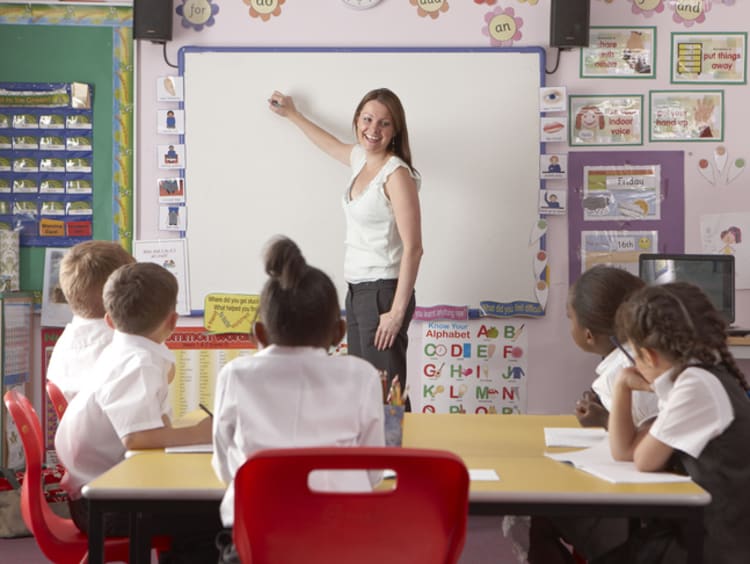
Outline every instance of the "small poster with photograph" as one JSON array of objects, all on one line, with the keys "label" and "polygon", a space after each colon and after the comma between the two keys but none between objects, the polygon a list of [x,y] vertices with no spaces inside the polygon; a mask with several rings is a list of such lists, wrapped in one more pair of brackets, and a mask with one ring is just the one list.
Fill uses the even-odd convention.
[{"label": "small poster with photograph", "polygon": [[189,306],[189,284],[187,258],[187,243],[185,239],[166,239],[164,240],[137,240],[133,242],[133,256],[139,262],[148,262],[158,264],[171,272],[178,279],[177,314],[188,316],[191,312]]},{"label": "small poster with photograph", "polygon": [[169,109],[165,110],[157,110],[157,132],[161,134],[184,134],[184,110],[174,109]]},{"label": "small poster with photograph", "polygon": [[557,86],[553,87],[544,87],[540,88],[540,112],[562,112],[566,111],[567,103],[566,88],[563,86]]},{"label": "small poster with photograph", "polygon": [[589,36],[589,46],[581,49],[580,54],[580,73],[582,78],[655,78],[656,27],[603,27],[591,26]]},{"label": "small poster with photograph", "polygon": [[157,179],[159,194],[159,202],[164,204],[173,203],[182,203],[185,201],[184,178],[178,177],[174,177],[172,178],[161,178]]},{"label": "small poster with photograph", "polygon": [[567,154],[563,153],[555,153],[553,154],[544,154],[540,155],[540,178],[545,179],[563,179],[567,178]]},{"label": "small poster with photograph", "polygon": [[677,90],[670,91],[650,91],[650,141],[684,141],[707,142],[723,141],[724,131],[724,90],[701,90],[697,91]]},{"label": "small poster with photograph", "polygon": [[567,190],[552,190],[542,189],[540,190],[539,205],[539,213],[542,215],[564,215],[567,210]]},{"label": "small poster with photograph", "polygon": [[747,32],[725,33],[700,33],[672,32],[671,70],[671,83],[694,84],[746,84],[747,56]]},{"label": "small poster with photograph", "polygon": [[565,117],[542,117],[540,126],[541,128],[541,142],[565,142],[567,135],[567,125]]},{"label": "small poster with photograph", "polygon": [[570,141],[570,145],[592,146],[597,145],[642,145],[643,95],[597,95],[595,96],[569,96]]},{"label": "small poster with photograph", "polygon": [[183,77],[179,76],[162,76],[157,78],[157,101],[183,101]]},{"label": "small poster with photograph", "polygon": [[185,160],[185,146],[182,144],[171,144],[167,145],[158,145],[157,151],[158,153],[158,167],[162,169],[183,169]]},{"label": "small poster with photograph", "polygon": [[72,320],[73,314],[60,286],[59,279],[60,263],[68,248],[48,247],[45,251],[41,321],[42,327],[64,327]]}]

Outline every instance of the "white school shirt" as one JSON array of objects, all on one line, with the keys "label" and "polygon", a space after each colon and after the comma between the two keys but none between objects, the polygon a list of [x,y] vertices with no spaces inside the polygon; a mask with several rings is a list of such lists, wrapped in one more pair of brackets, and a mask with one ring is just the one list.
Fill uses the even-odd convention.
[{"label": "white school shirt", "polygon": [[156,343],[147,338],[115,331],[112,342],[101,354],[92,371],[92,377],[69,405],[58,427],[55,438],[55,446],[59,460],[67,468],[61,484],[73,500],[80,497],[80,488],[124,459],[126,450],[121,439],[130,433],[163,427],[162,416],[171,414],[168,399],[168,374],[174,362],[174,355],[165,345]]},{"label": "white school shirt", "polygon": [[357,283],[377,280],[398,278],[403,248],[403,244],[397,228],[391,203],[385,193],[385,184],[389,176],[400,167],[404,167],[415,180],[418,191],[421,183],[420,176],[411,170],[405,162],[396,156],[390,157],[362,193],[353,200],[350,199],[350,188],[366,162],[366,151],[360,146],[355,144],[350,155],[352,174],[342,200],[346,223],[344,272],[345,280],[350,283]]},{"label": "white school shirt", "polygon": [[661,375],[653,382],[653,387],[661,402],[660,413],[648,432],[655,438],[673,448],[687,453],[697,459],[709,441],[722,434],[734,419],[734,412],[726,391],[718,378],[710,372],[700,367],[691,366],[682,371],[674,382],[671,377],[672,369]]},{"label": "white school shirt", "polygon": [[73,319],[67,325],[54,346],[47,371],[46,377],[60,388],[69,403],[90,377],[91,370],[103,349],[111,342],[114,331],[107,324],[103,318],[84,318],[74,315]]},{"label": "white school shirt", "polygon": [[[217,476],[229,485],[221,504],[221,518],[225,527],[232,527],[234,519],[234,475],[250,455],[261,449],[318,446],[384,446],[384,433],[382,388],[377,370],[365,360],[348,355],[330,356],[323,348],[305,347],[286,347],[271,345],[252,356],[236,358],[223,367],[217,378],[213,422],[213,467]],[[380,478],[379,473],[368,477],[366,472],[314,472],[311,481],[316,488],[337,491],[368,491]]]},{"label": "white school shirt", "polygon": [[[596,369],[598,377],[592,384],[592,389],[596,392],[605,408],[611,412],[613,392],[617,376],[622,369],[633,365],[625,354],[616,347],[600,362]],[[634,423],[637,427],[646,421],[655,417],[659,410],[659,402],[655,393],[643,391],[634,391],[632,395],[631,409]]]}]

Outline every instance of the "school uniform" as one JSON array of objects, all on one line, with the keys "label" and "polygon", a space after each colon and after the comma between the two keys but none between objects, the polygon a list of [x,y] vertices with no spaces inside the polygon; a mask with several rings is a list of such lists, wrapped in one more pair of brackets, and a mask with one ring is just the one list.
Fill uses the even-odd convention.
[{"label": "school uniform", "polygon": [[114,331],[107,324],[103,318],[85,318],[75,315],[67,325],[55,344],[46,374],[47,379],[58,386],[69,403],[89,379],[94,364],[104,348],[111,342]]},{"label": "school uniform", "polygon": [[78,499],[83,486],[124,459],[126,450],[121,439],[130,433],[163,427],[162,417],[170,413],[168,398],[168,374],[174,362],[174,355],[167,347],[140,336],[115,331],[110,345],[104,349],[93,368],[90,379],[69,405],[58,427],[55,438],[55,446],[59,460],[67,468],[61,484],[72,500]]},{"label": "school uniform", "polygon": [[[704,548],[703,561],[713,564],[734,564],[750,561],[750,448],[750,400],[735,378],[722,366],[689,366],[673,381],[671,370],[658,377],[652,386],[660,401],[661,409],[649,432],[653,437],[675,449],[675,457],[695,482],[711,494],[712,500],[704,512]],[[649,561],[672,564],[685,561],[686,555],[679,526],[674,522],[664,520],[648,523],[622,546],[595,563],[614,564]]]},{"label": "school uniform", "polygon": [[[225,527],[232,527],[234,518],[234,475],[250,455],[261,449],[318,446],[384,446],[382,386],[376,369],[366,361],[349,355],[331,356],[322,348],[308,347],[285,347],[272,345],[251,356],[234,359],[221,370],[217,378],[213,427],[214,454],[212,464],[217,476],[229,485],[221,504],[221,518]],[[311,478],[317,488],[336,491],[367,491],[380,479],[380,473],[350,472],[315,472]]]},{"label": "school uniform", "polygon": [[[596,369],[597,377],[592,384],[592,390],[596,392],[607,411],[611,413],[613,391],[617,377],[622,369],[632,365],[631,361],[619,348],[615,348],[600,362]],[[645,422],[656,417],[658,410],[658,399],[655,393],[644,391],[633,391],[632,396],[632,416],[635,426],[639,427]]]},{"label": "school uniform", "polygon": [[348,287],[345,307],[347,318],[347,344],[349,354],[366,359],[379,369],[384,370],[391,376],[398,375],[403,390],[406,382],[406,353],[408,342],[407,330],[415,309],[415,298],[413,294],[407,308],[402,326],[392,346],[380,352],[374,345],[380,314],[390,310],[395,293],[403,251],[403,244],[398,231],[391,203],[385,192],[385,184],[391,174],[401,167],[407,168],[419,191],[421,179],[404,161],[394,155],[390,157],[362,193],[352,200],[350,191],[352,184],[366,163],[366,151],[360,146],[355,144],[350,155],[352,174],[342,200],[346,223],[344,274]]}]

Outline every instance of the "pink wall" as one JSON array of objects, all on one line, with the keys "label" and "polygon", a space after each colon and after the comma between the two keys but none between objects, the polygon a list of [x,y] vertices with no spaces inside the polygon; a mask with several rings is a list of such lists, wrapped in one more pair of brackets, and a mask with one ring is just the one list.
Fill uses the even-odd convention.
[{"label": "pink wall", "polygon": [[[167,57],[176,64],[178,48],[185,45],[238,46],[320,46],[331,47],[440,46],[483,47],[491,44],[483,33],[484,15],[499,9],[514,9],[515,17],[522,19],[521,38],[513,46],[549,46],[549,0],[500,0],[491,7],[468,0],[449,0],[449,9],[436,18],[420,17],[410,0],[384,0],[375,9],[359,11],[348,8],[339,0],[287,0],[281,8],[281,15],[266,22],[248,15],[248,6],[238,0],[213,0],[220,8],[213,25],[200,31],[181,26],[181,18],[175,15],[173,41],[167,45]],[[551,285],[545,318],[525,321],[529,335],[528,388],[528,412],[533,413],[569,412],[581,391],[590,384],[597,359],[578,350],[569,338],[565,307],[568,284],[566,217],[549,218],[548,245]],[[719,32],[742,31],[750,15],[750,2],[703,0],[711,6],[704,23],[689,28],[673,21],[671,3],[664,0],[664,11],[648,16],[632,13],[633,0],[591,0],[591,24],[602,26],[657,26],[657,78],[647,80],[579,79],[579,50],[562,52],[557,73],[547,76],[547,85],[565,85],[569,94],[643,94],[647,105],[649,90],[677,89],[681,86],[669,84],[670,33],[674,31]],[[156,166],[156,145],[166,142],[156,132],[156,110],[171,106],[156,102],[156,77],[177,73],[162,60],[162,46],[139,40],[137,47],[137,183],[137,238],[169,238],[172,234],[157,231],[155,180],[160,174]],[[685,152],[685,232],[686,252],[701,252],[699,217],[702,213],[750,212],[750,175],[745,175],[727,186],[711,186],[698,174],[697,161],[711,155],[717,143],[668,143],[648,144],[646,133],[643,147],[627,147],[636,150],[681,150]],[[685,89],[723,89],[725,93],[725,135],[723,144],[732,157],[748,157],[746,127],[748,123],[747,85],[689,85]],[[750,327],[750,290],[738,291],[737,323]],[[547,152],[567,152],[567,144],[548,145]],[[556,49],[548,49],[548,69],[553,66]],[[321,77],[331,81],[331,88],[346,77]],[[748,371],[750,364],[745,360],[743,368]]]}]

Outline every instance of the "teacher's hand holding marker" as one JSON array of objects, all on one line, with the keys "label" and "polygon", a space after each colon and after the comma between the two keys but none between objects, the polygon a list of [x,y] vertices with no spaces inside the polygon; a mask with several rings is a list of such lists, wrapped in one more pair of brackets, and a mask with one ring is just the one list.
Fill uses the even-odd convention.
[{"label": "teacher's hand holding marker", "polygon": [[421,218],[418,194],[421,178],[412,164],[405,113],[399,98],[390,90],[382,88],[369,91],[356,106],[352,122],[356,143],[345,143],[311,121],[297,109],[292,97],[275,90],[268,99],[269,109],[292,123],[322,151],[353,170],[343,195],[343,205],[346,221],[344,273],[348,286],[346,304],[348,353],[369,360],[376,368],[399,376],[401,390],[406,388],[406,353],[408,342],[407,332],[415,307],[414,287],[422,254]]}]

